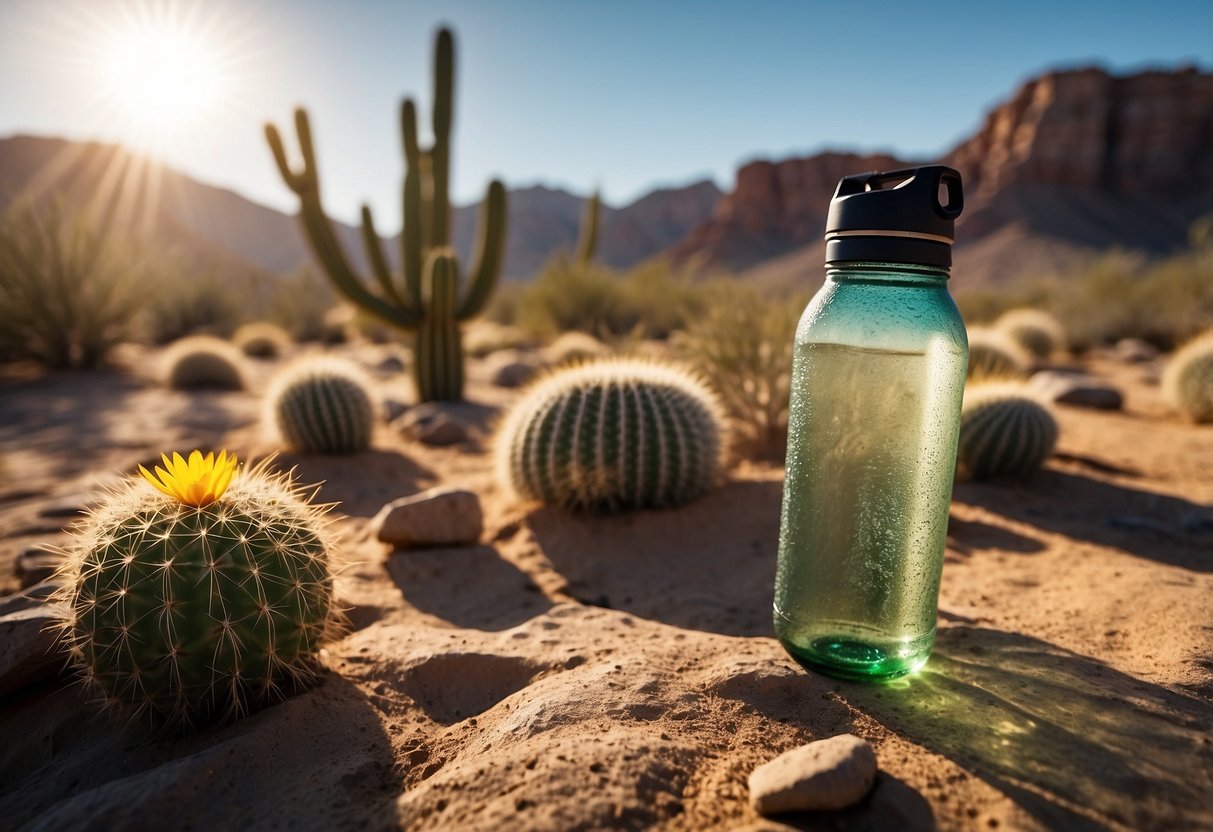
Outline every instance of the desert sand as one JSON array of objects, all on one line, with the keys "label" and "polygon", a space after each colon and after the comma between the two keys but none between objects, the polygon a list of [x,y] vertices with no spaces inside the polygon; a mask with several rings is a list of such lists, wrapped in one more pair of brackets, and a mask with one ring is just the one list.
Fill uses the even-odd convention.
[{"label": "desert sand", "polygon": [[[470,440],[444,449],[424,445],[381,423],[371,451],[349,458],[282,454],[280,461],[337,506],[341,570],[336,589],[352,630],[326,648],[317,686],[235,724],[182,738],[158,736],[98,713],[66,673],[0,698],[0,827],[39,829],[860,829],[1213,829],[1213,428],[1185,424],[1162,403],[1154,368],[1095,357],[1083,363],[1127,394],[1121,413],[1059,407],[1060,451],[1033,483],[958,484],[954,495],[936,651],[924,670],[891,684],[867,685],[831,680],[798,667],[771,636],[770,611],[783,469],[776,464],[736,460],[723,486],[685,508],[601,517],[519,504],[494,482],[489,447],[493,415],[519,394],[489,385],[483,361],[470,365]],[[17,591],[17,554],[34,544],[63,545],[71,518],[47,519],[98,498],[106,485],[165,450],[229,448],[248,458],[276,449],[259,424],[259,397],[275,364],[259,364],[249,393],[184,393],[165,390],[154,378],[155,352],[130,348],[112,372],[47,374],[14,370],[0,381],[0,591]],[[755,766],[800,743],[847,731],[874,745],[881,772],[869,798],[845,812],[763,819],[748,807],[746,777]],[[369,529],[383,503],[437,485],[463,486],[482,496],[486,533],[475,546],[390,552]],[[412,401],[405,375],[380,371],[377,385],[385,397]],[[357,344],[340,350],[374,367],[391,348]]]}]

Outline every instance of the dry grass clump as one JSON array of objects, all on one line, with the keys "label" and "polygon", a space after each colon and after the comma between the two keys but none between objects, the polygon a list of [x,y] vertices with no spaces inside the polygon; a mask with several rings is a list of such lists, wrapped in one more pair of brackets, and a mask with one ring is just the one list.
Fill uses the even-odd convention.
[{"label": "dry grass clump", "polygon": [[781,450],[786,440],[789,395],[794,337],[803,306],[801,300],[771,300],[737,284],[719,284],[708,291],[708,308],[675,341],[675,352],[690,362],[710,380],[729,416],[736,423],[739,445],[749,443],[757,453]]},{"label": "dry grass clump", "polygon": [[184,390],[199,389],[217,389],[236,390],[244,388],[243,355],[234,345],[220,338],[204,335],[182,338],[168,347],[164,356],[167,383],[171,388]]},{"label": "dry grass clump", "polygon": [[32,359],[53,368],[94,367],[103,363],[112,347],[136,334],[139,311],[149,286],[148,263],[134,248],[106,235],[80,215],[69,212],[60,202],[21,204],[9,210],[0,221],[0,359]]}]

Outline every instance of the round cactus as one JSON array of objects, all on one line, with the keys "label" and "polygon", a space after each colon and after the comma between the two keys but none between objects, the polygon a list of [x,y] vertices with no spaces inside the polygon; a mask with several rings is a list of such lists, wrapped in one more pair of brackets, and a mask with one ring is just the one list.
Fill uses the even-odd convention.
[{"label": "round cactus", "polygon": [[959,476],[963,479],[981,480],[1003,476],[1026,478],[1035,473],[1052,453],[1058,437],[1058,426],[1049,408],[1021,384],[1003,383],[979,385],[966,390],[961,417],[957,460]]},{"label": "round cactus", "polygon": [[551,363],[556,365],[580,362],[601,357],[610,351],[601,341],[586,333],[578,331],[570,331],[562,334],[551,344],[547,348],[546,352]]},{"label": "round cactus", "polygon": [[166,351],[164,359],[167,367],[167,379],[169,386],[175,389],[223,389],[238,390],[244,387],[242,354],[237,348],[227,341],[212,336],[200,335],[186,337],[171,344]]},{"label": "round cactus", "polygon": [[497,441],[499,476],[521,497],[573,508],[609,509],[671,506],[684,503],[706,492],[717,480],[722,466],[723,429],[717,400],[700,381],[678,367],[639,360],[616,359],[600,361],[556,371],[534,385],[505,416]]},{"label": "round cactus", "polygon": [[1023,348],[1033,357],[1039,359],[1046,359],[1066,347],[1066,341],[1064,329],[1058,320],[1049,313],[1039,310],[1027,308],[1009,310],[995,322],[995,329],[1004,333]]},{"label": "round cactus", "polygon": [[240,348],[245,355],[257,358],[276,358],[284,354],[291,344],[291,338],[285,330],[274,324],[267,322],[254,322],[240,326],[232,336],[233,343]]},{"label": "round cactus", "polygon": [[268,416],[288,445],[295,450],[307,453],[342,454],[356,453],[369,447],[374,425],[374,404],[365,375],[356,365],[344,360],[332,358],[309,359],[285,371],[274,383],[267,397]]},{"label": "round cactus", "polygon": [[1031,364],[1031,356],[1009,336],[1001,331],[982,328],[972,328],[968,330],[969,350],[968,377],[975,379],[1021,378],[1026,376]]},{"label": "round cactus", "polygon": [[236,717],[282,698],[314,675],[314,660],[320,645],[337,628],[327,548],[321,533],[321,510],[309,505],[287,476],[271,473],[265,463],[237,475],[235,457],[194,452],[187,460],[176,454],[152,475],[140,466],[148,482],[133,477],[95,510],[77,533],[61,576],[65,585],[60,596],[71,614],[64,626],[72,657],[87,681],[110,704],[137,714],[147,713],[159,724],[195,726]]},{"label": "round cactus", "polygon": [[1169,402],[1188,418],[1199,423],[1213,423],[1213,331],[1208,331],[1185,344],[1171,358],[1163,377],[1163,388]]}]

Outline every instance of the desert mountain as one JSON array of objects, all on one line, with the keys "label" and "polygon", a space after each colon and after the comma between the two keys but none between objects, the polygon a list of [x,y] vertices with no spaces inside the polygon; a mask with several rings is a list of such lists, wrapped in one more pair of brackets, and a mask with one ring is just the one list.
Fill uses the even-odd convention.
[{"label": "desert mountain", "polygon": [[[1191,222],[1213,211],[1213,74],[1184,69],[1172,72],[1154,71],[1118,77],[1097,68],[1047,73],[1026,83],[1007,101],[993,108],[976,134],[960,143],[941,160],[960,169],[965,178],[966,210],[959,223],[955,273],[959,288],[1063,269],[1112,247],[1159,254],[1183,245]],[[829,153],[803,159],[752,163],[739,169],[736,188],[722,200],[713,218],[670,251],[678,260],[730,270],[751,267],[746,275],[764,282],[787,285],[820,278],[825,207],[838,175],[906,163],[887,157],[858,157]]]},{"label": "desert mountain", "polygon": [[[27,136],[0,139],[0,208],[19,194],[59,195],[73,206],[95,209],[121,229],[141,229],[160,242],[213,256],[231,258],[274,272],[291,272],[312,258],[295,218],[249,200],[229,190],[203,184],[168,167],[116,146]],[[599,258],[613,266],[630,266],[672,245],[711,216],[721,192],[709,181],[683,187],[657,190],[622,208],[603,207]],[[554,252],[575,247],[583,204],[581,196],[538,186],[511,190],[505,271],[507,277],[530,277]],[[477,206],[456,207],[453,229],[454,244],[466,261],[475,239]],[[338,231],[352,261],[361,268],[365,263],[359,230],[337,222]],[[395,245],[384,245],[391,258],[396,251]]]}]

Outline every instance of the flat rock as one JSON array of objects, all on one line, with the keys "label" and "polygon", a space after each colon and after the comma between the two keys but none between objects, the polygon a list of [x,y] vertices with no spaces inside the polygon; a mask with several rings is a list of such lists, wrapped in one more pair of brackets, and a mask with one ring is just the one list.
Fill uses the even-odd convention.
[{"label": "flat rock", "polygon": [[1143,363],[1156,359],[1160,353],[1159,349],[1152,344],[1140,338],[1124,338],[1117,342],[1113,349],[1113,354],[1120,360],[1130,363]]},{"label": "flat rock", "polygon": [[431,402],[419,405],[406,411],[400,419],[399,426],[410,437],[429,445],[440,446],[452,445],[466,440],[468,436],[467,428],[444,403]]},{"label": "flat rock", "polygon": [[371,522],[379,540],[402,548],[475,543],[483,533],[483,515],[479,498],[475,493],[466,490],[450,488],[436,488],[388,503]]},{"label": "flat rock", "polygon": [[49,604],[41,604],[0,616],[0,697],[19,690],[54,674],[64,663],[66,655],[55,627],[63,618],[64,613],[61,606]]},{"label": "flat rock", "polygon": [[395,399],[385,399],[382,403],[382,410],[385,421],[389,423],[393,422],[409,410],[409,406],[405,403]]},{"label": "flat rock", "polygon": [[80,517],[86,514],[88,510],[83,499],[73,499],[43,507],[38,513],[39,518],[52,519],[68,519]]},{"label": "flat rock", "polygon": [[1117,410],[1123,406],[1123,395],[1117,388],[1090,375],[1052,370],[1046,370],[1034,373],[1029,382],[1030,386],[1055,403],[1096,409]]},{"label": "flat rock", "polygon": [[0,618],[10,613],[43,605],[48,601],[53,594],[61,588],[62,584],[58,581],[52,579],[38,583],[19,592],[0,598]]},{"label": "flat rock", "polygon": [[515,359],[499,362],[493,367],[490,378],[493,384],[500,387],[511,388],[519,387],[527,383],[535,374],[538,370],[540,365],[534,360],[522,358]]},{"label": "flat rock", "polygon": [[876,776],[877,764],[873,749],[867,741],[850,734],[843,734],[795,748],[756,768],[749,777],[750,803],[763,816],[795,811],[836,810],[850,806],[862,799],[871,789]]},{"label": "flat rock", "polygon": [[26,589],[49,579],[63,562],[63,556],[59,553],[45,550],[39,547],[30,547],[23,550],[18,556],[16,567],[16,572],[21,581],[22,589]]}]

